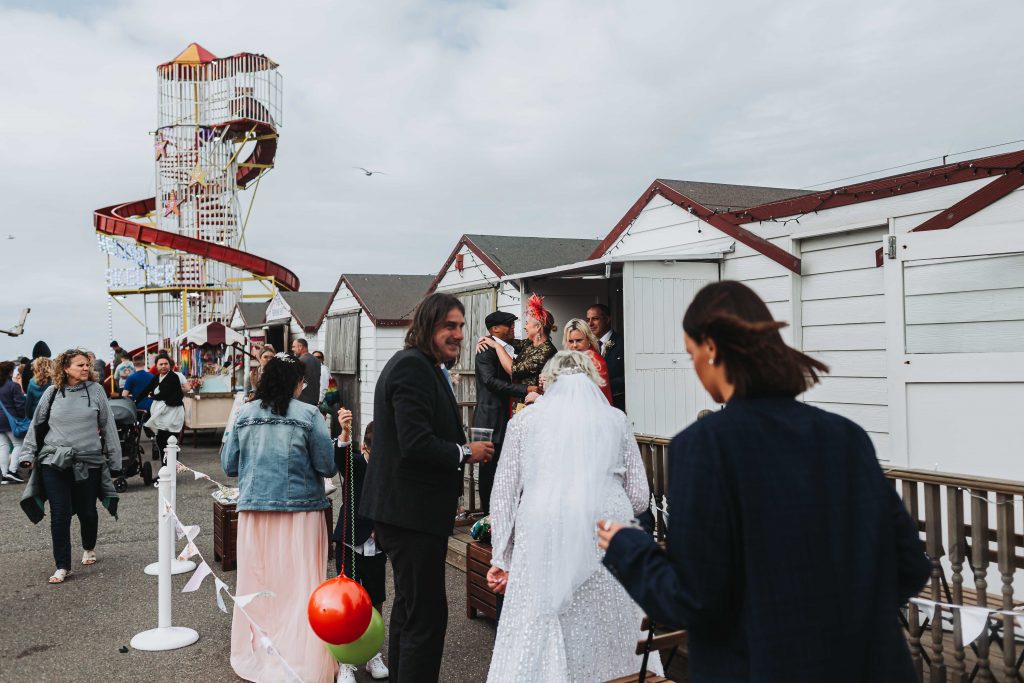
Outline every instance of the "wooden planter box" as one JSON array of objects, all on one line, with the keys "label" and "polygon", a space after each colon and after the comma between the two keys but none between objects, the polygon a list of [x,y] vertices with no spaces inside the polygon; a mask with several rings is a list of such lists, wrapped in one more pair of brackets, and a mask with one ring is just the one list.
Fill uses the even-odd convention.
[{"label": "wooden planter box", "polygon": [[[234,570],[237,565],[237,555],[236,551],[237,539],[238,514],[235,504],[225,504],[214,500],[214,559],[221,562],[222,568],[226,571]],[[333,532],[333,501],[330,507],[324,510],[325,521],[329,540]],[[334,545],[329,543],[328,559],[334,559]]]},{"label": "wooden planter box", "polygon": [[486,575],[490,568],[492,549],[491,545],[478,542],[470,542],[467,547],[466,572],[466,595],[467,617],[472,619],[481,614],[492,619],[497,619],[500,612],[500,608],[503,597],[492,592],[487,584]]}]

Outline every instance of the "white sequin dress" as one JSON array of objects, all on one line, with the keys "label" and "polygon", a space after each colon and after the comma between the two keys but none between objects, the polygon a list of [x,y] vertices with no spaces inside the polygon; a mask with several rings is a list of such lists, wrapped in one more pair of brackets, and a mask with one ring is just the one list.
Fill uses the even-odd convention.
[{"label": "white sequin dress", "polygon": [[[487,683],[515,682],[548,683],[605,681],[639,671],[642,658],[635,654],[643,612],[602,564],[572,594],[571,603],[560,613],[538,613],[536,594],[550,576],[561,570],[551,562],[528,562],[521,533],[516,530],[516,517],[523,514],[520,505],[542,504],[555,520],[559,500],[536,501],[527,494],[535,477],[544,477],[546,470],[540,459],[551,455],[528,451],[526,435],[531,430],[532,410],[518,413],[508,426],[491,497],[493,565],[510,572]],[[609,407],[609,419],[621,421],[621,457],[607,478],[601,518],[626,522],[649,507],[649,489],[639,450],[625,415]],[[649,658],[648,671],[661,675],[662,665],[656,652]],[[593,539],[594,554],[600,559],[604,552],[597,549],[596,526]],[[531,576],[526,566],[545,568]],[[571,480],[561,484],[567,488],[573,486]]]}]

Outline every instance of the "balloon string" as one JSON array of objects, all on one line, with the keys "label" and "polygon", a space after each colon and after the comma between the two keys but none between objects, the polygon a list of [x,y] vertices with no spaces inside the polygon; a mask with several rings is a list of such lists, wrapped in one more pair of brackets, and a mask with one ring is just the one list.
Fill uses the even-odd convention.
[{"label": "balloon string", "polygon": [[354,467],[352,443],[352,439],[350,438],[348,449],[348,471],[349,491],[349,511],[351,530],[351,557],[352,561],[351,572],[351,578],[356,581],[355,550],[355,528],[356,524],[354,498]]}]

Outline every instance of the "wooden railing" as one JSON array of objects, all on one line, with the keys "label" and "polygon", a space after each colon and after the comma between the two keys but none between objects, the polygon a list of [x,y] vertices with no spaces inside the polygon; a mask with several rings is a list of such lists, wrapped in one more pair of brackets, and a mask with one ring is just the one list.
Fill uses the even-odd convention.
[{"label": "wooden railing", "polygon": [[665,532],[668,519],[666,513],[667,508],[666,499],[668,480],[667,476],[668,450],[669,440],[662,437],[640,434],[635,434],[647,475],[649,487],[654,500],[654,507],[653,512],[656,520],[655,533],[656,539],[663,542],[665,538]]},{"label": "wooden railing", "polygon": [[[462,505],[467,513],[474,514],[482,511],[479,496],[478,482],[479,478],[479,465],[473,464],[465,467],[463,489]],[[468,429],[472,425],[476,406],[475,402],[459,402],[459,406],[463,425]]]},{"label": "wooden railing", "polygon": [[900,493],[911,516],[917,520],[932,568],[931,579],[919,596],[940,604],[922,624],[921,608],[912,602],[908,607],[906,621],[914,666],[919,681],[1021,681],[1020,669],[1024,656],[1019,640],[1024,639],[1024,631],[1010,614],[992,614],[980,636],[972,643],[962,643],[961,610],[942,605],[977,607],[1019,613],[1024,617],[1020,601],[1014,598],[1014,580],[1016,571],[1024,568],[1024,535],[1015,531],[1015,520],[1024,501],[1024,483],[986,478],[968,477],[929,471],[887,469],[885,473]]},{"label": "wooden railing", "polygon": [[[1015,528],[1024,506],[1024,482],[961,476],[936,472],[889,468],[884,473],[900,494],[912,517],[917,521],[932,568],[930,580],[918,596],[940,604],[935,615],[925,616],[918,604],[910,603],[901,614],[907,633],[917,679],[922,682],[1020,681],[1024,652],[1024,574],[1017,574],[1024,566],[1024,529]],[[665,536],[669,439],[636,433],[656,509],[656,537],[663,542]],[[961,610],[942,605],[977,607],[1020,614],[1020,620],[1007,613],[991,614],[983,633],[972,643],[962,643]],[[1015,583],[1021,599],[1014,598]]]}]

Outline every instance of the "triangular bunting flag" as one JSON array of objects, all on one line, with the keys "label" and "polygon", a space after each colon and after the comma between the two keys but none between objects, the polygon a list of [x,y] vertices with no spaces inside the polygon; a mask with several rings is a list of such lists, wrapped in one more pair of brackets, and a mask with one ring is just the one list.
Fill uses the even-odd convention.
[{"label": "triangular bunting flag", "polygon": [[199,554],[199,550],[192,541],[189,541],[178,556],[177,560],[187,560]]},{"label": "triangular bunting flag", "polygon": [[975,641],[987,627],[988,619],[990,613],[988,609],[977,607],[960,607],[960,612],[962,643],[965,647],[969,645]]},{"label": "triangular bunting flag", "polygon": [[209,476],[201,472],[193,470],[194,478],[196,480],[205,479],[209,480]]},{"label": "triangular bunting flag", "polygon": [[222,612],[227,613],[228,611],[223,599],[221,591],[223,591],[231,597],[228,585],[222,581],[222,580],[215,576],[215,586],[216,598],[218,607]]},{"label": "triangular bunting flag", "polygon": [[255,599],[262,597],[274,597],[274,593],[270,591],[260,591],[260,592],[239,596],[233,598],[236,604],[243,608],[245,607]]},{"label": "triangular bunting flag", "polygon": [[204,560],[196,569],[189,580],[183,588],[181,592],[194,592],[199,588],[206,577],[212,573],[212,570]]},{"label": "triangular bunting flag", "polygon": [[200,528],[198,525],[182,526],[179,520],[176,524],[177,537],[179,539],[187,537],[190,542],[194,540],[200,534]]}]

